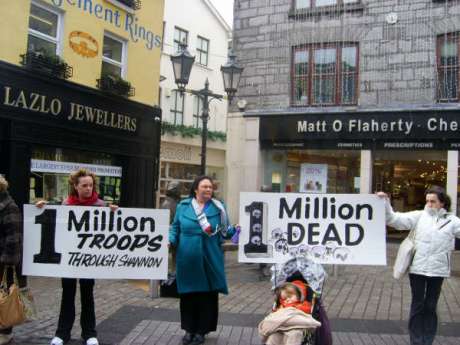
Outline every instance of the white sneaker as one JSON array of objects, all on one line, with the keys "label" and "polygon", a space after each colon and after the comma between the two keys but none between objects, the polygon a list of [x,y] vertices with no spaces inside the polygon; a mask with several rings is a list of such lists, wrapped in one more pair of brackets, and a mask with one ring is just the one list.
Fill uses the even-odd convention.
[{"label": "white sneaker", "polygon": [[12,334],[0,334],[0,345],[8,344],[11,340],[12,340],[13,336]]},{"label": "white sneaker", "polygon": [[60,338],[55,336],[51,341],[50,345],[63,345],[64,341],[63,343],[63,339]]},{"label": "white sneaker", "polygon": [[97,339],[98,338],[93,337],[86,340],[86,345],[99,345],[99,343]]}]

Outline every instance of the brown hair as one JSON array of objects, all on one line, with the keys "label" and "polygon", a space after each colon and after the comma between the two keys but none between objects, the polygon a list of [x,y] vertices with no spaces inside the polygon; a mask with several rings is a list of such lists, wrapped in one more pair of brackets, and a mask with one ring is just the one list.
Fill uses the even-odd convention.
[{"label": "brown hair", "polygon": [[190,196],[191,198],[195,198],[196,196],[195,190],[197,190],[199,185],[201,181],[205,180],[209,180],[213,186],[213,191],[212,196],[214,199],[214,183],[212,178],[208,176],[204,175],[200,176],[198,176],[193,182],[191,186],[189,197]]},{"label": "brown hair", "polygon": [[425,195],[430,194],[435,194],[443,205],[443,207],[446,211],[450,211],[451,204],[451,200],[449,196],[447,194],[444,188],[434,185],[432,186],[426,190]]},{"label": "brown hair", "polygon": [[96,175],[92,172],[86,169],[80,169],[70,174],[68,181],[69,185],[69,194],[78,197],[78,194],[75,188],[75,185],[78,185],[79,181],[80,178],[89,176],[92,178],[93,182],[93,191],[95,191],[96,185]]}]

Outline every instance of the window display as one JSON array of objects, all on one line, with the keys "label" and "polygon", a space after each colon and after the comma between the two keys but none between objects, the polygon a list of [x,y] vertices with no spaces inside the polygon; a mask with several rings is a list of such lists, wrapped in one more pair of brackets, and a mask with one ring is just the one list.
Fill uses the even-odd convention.
[{"label": "window display", "polygon": [[445,188],[447,175],[447,151],[377,151],[374,153],[373,176],[373,190],[381,190],[390,194],[393,206],[396,211],[404,212],[416,209],[422,209],[425,204],[425,198],[424,193],[427,188],[432,185],[438,185]]},{"label": "window display", "polygon": [[356,181],[360,176],[360,151],[354,151],[312,150],[295,150],[283,151],[267,150],[265,153],[267,165],[264,178],[264,184],[271,186],[272,191],[277,192],[298,192],[321,193],[359,193],[359,184],[356,186]]},{"label": "window display", "polygon": [[[46,148],[42,147],[34,150],[32,154],[32,159],[34,163],[41,162],[49,162],[48,166],[37,167],[38,164],[33,164],[30,177],[29,194],[29,202],[34,204],[37,200],[44,199],[53,204],[61,204],[64,199],[68,194],[68,181],[69,173],[75,169],[73,168],[67,171],[70,166],[75,167],[86,164],[98,167],[96,184],[99,195],[101,199],[109,203],[119,203],[121,192],[121,168],[113,165],[114,158],[107,154],[69,150],[56,148]],[[110,172],[104,174],[104,169]],[[59,164],[53,164],[56,162],[62,162]]]},{"label": "window display", "polygon": [[[188,197],[193,182],[196,177],[200,176],[200,166],[198,165],[186,164],[170,162],[161,162],[160,171],[159,196],[157,201],[157,205],[161,205],[166,195],[166,190],[169,182],[176,181],[181,183],[182,189],[181,197],[184,198]],[[224,168],[216,167],[211,167],[207,166],[207,175],[213,179],[214,183],[214,191],[215,197],[222,199],[223,197],[223,190]]]}]

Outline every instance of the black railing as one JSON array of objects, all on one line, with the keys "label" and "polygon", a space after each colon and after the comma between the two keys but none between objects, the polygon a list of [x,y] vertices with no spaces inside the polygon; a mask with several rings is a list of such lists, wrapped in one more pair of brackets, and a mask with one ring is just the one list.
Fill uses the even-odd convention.
[{"label": "black railing", "polygon": [[21,60],[21,65],[22,65],[32,70],[42,72],[53,76],[58,78],[67,79],[73,77],[73,68],[66,63],[58,56],[51,56],[40,53],[30,51],[25,54],[20,54]]},{"label": "black railing", "polygon": [[119,2],[135,10],[139,10],[141,7],[141,0],[116,0]]},{"label": "black railing", "polygon": [[118,77],[110,75],[106,75],[97,80],[97,86],[100,90],[115,94],[120,96],[131,97],[135,96],[135,88],[131,87],[130,83]]}]

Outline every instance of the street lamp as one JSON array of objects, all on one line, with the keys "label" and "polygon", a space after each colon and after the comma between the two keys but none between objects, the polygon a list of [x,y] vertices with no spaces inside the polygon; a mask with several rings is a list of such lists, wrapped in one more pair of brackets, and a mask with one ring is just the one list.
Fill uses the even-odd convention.
[{"label": "street lamp", "polygon": [[[179,51],[171,56],[171,60],[173,67],[175,82],[180,92],[186,92],[185,88],[188,83],[191,71],[195,58],[187,50],[187,46],[184,42],[179,45]],[[201,165],[200,172],[203,176],[206,172],[206,149],[208,132],[207,125],[209,118],[209,105],[211,101],[215,99],[219,100],[223,98],[223,95],[215,94],[209,89],[209,82],[207,78],[203,89],[197,91],[191,90],[189,92],[198,97],[202,101],[203,107],[201,118],[203,123],[202,130]],[[224,85],[224,89],[228,95],[229,103],[234,98],[243,69],[235,61],[235,56],[231,51],[228,61],[221,69]]]}]

